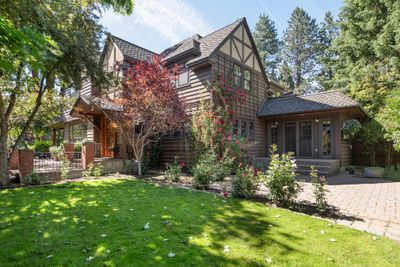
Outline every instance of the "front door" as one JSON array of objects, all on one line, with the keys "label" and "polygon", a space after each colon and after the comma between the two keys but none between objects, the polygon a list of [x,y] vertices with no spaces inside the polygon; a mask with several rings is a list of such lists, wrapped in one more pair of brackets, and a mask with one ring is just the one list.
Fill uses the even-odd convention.
[{"label": "front door", "polygon": [[297,152],[297,138],[296,123],[294,122],[292,123],[285,123],[285,153],[292,152],[295,156]]}]

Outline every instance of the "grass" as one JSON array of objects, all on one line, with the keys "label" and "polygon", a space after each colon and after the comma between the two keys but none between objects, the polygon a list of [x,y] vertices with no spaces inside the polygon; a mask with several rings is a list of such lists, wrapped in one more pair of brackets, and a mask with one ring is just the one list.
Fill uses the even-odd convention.
[{"label": "grass", "polygon": [[[339,225],[330,226],[328,221],[315,218],[268,206],[257,202],[223,198],[207,193],[161,186],[144,181],[118,180],[105,180],[54,185],[32,188],[24,188],[0,191],[0,252],[1,266],[80,266],[90,265],[121,266],[156,266],[160,265],[181,266],[260,266],[264,265],[293,266],[400,266],[400,245],[392,240],[380,237],[376,239],[372,235]],[[144,231],[143,226],[148,223],[149,228]],[[229,246],[229,252],[224,252],[224,247]],[[170,252],[175,253],[174,257],[167,256]],[[268,263],[267,257],[273,261]]]}]

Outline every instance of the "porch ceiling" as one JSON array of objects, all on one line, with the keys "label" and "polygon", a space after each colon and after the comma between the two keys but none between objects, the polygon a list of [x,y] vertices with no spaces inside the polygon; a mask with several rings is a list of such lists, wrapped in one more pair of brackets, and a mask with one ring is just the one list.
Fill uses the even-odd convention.
[{"label": "porch ceiling", "polygon": [[111,111],[120,111],[122,110],[120,106],[118,106],[111,102],[104,99],[92,96],[79,96],[79,97],[72,108],[70,113],[71,117],[81,117],[101,115],[103,112],[108,110]]}]

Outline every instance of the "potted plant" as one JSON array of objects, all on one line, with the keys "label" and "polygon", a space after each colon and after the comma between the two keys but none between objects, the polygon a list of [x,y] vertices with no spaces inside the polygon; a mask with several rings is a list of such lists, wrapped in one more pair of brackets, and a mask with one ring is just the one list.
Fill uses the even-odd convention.
[{"label": "potted plant", "polygon": [[376,147],[380,142],[383,138],[384,133],[381,125],[375,120],[371,120],[371,121],[364,125],[361,133],[361,137],[364,144],[365,149],[367,150],[370,157],[370,167],[366,167],[364,170],[364,176],[374,178],[382,178],[384,175],[384,168],[376,166]]}]

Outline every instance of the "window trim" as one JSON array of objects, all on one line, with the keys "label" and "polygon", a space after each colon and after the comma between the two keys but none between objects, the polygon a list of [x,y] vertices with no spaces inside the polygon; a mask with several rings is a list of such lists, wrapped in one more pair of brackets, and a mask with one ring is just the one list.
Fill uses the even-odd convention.
[{"label": "window trim", "polygon": [[[190,85],[190,71],[189,69],[185,69],[183,70],[179,73],[175,82],[177,88],[179,88]],[[186,73],[187,79],[187,83],[181,84],[180,84],[179,80],[179,76],[185,73]]]},{"label": "window trim", "polygon": [[[245,91],[249,92],[252,90],[252,86],[253,74],[251,69],[246,67],[242,65],[237,63],[233,63],[233,86],[238,86]],[[236,73],[235,67],[241,68],[240,69],[240,84],[236,84],[236,77],[239,77]],[[249,83],[249,87],[247,90],[244,85],[247,80]],[[245,72],[248,72],[250,76],[249,79],[246,79],[245,76]]]}]

